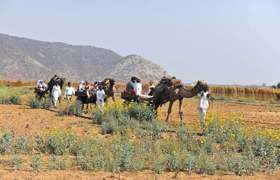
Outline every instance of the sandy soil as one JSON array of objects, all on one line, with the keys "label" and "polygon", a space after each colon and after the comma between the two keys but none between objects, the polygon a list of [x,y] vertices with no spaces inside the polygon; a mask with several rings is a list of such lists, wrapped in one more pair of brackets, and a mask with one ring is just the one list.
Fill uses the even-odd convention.
[{"label": "sandy soil", "polygon": [[179,173],[175,179],[174,177],[174,173],[165,173],[158,175],[150,171],[146,171],[142,172],[134,173],[125,172],[120,174],[116,174],[99,172],[95,172],[73,171],[62,171],[42,172],[38,173],[23,171],[18,171],[0,170],[0,179],[11,180],[42,180],[48,179],[53,180],[74,180],[78,179],[83,180],[109,180],[113,179],[132,180],[166,180],[173,179],[184,180],[188,179],[193,180],[201,180],[199,179],[206,180],[279,180],[280,177],[280,173],[278,172],[272,176],[268,176],[266,175],[260,174],[253,176],[244,176],[224,175],[206,176],[206,177],[198,175],[190,175],[183,173]]}]

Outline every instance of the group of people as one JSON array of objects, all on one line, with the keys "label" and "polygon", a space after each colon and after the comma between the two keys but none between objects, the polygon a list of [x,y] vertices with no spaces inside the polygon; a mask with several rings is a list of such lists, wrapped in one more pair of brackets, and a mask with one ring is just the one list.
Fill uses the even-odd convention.
[{"label": "group of people", "polygon": [[[104,105],[105,97],[105,92],[101,83],[97,82],[92,85],[90,85],[90,83],[86,81],[81,81],[77,90],[73,87],[71,82],[68,82],[64,92],[64,98],[69,102],[73,101],[72,100],[72,97],[75,96],[76,91],[81,92],[85,92],[88,97],[90,96],[89,91],[92,90],[96,92],[96,99],[97,99],[96,103],[100,109],[101,110]],[[55,107],[57,107],[58,102],[62,95],[62,91],[60,85],[57,83],[55,83],[51,91],[51,99],[54,106]],[[46,83],[42,80],[38,80],[35,88],[42,92],[44,92],[48,90],[48,87]]]},{"label": "group of people", "polygon": [[79,84],[78,91],[86,94],[87,98],[91,97],[90,96],[90,91],[95,92],[96,94],[96,104],[100,111],[103,112],[104,105],[106,96],[103,85],[102,84],[99,80],[99,82],[95,82],[92,84],[91,84],[87,81],[81,81]]},{"label": "group of people", "polygon": [[126,85],[126,93],[131,94],[129,95],[142,96],[140,97],[150,96],[150,98],[153,94],[154,88],[155,90],[155,86],[152,80],[151,82],[150,80],[149,85],[149,89],[147,93],[147,95],[144,95],[142,91],[143,91],[143,89],[142,84],[140,79],[134,76],[132,77],[131,78]]},{"label": "group of people", "polygon": [[[90,82],[84,81],[80,81],[79,85],[77,90],[73,87],[71,82],[67,82],[67,87],[65,88],[64,97],[68,102],[72,101],[72,97],[75,95],[76,91],[81,92],[85,93],[88,97],[90,96],[89,92],[92,91],[96,92],[96,103],[99,109],[103,112],[103,109],[106,95],[102,85],[101,82],[96,82],[93,84],[88,83]],[[142,95],[142,84],[140,79],[134,76],[130,78],[130,80],[126,85],[126,93],[128,93],[132,95],[133,96],[147,96],[151,97],[155,88],[154,82],[150,81],[149,86],[149,90],[146,95]],[[198,108],[200,123],[201,128],[204,130],[205,126],[205,119],[206,115],[209,105],[209,92],[204,92],[204,91],[199,94],[199,103]],[[51,93],[52,101],[55,108],[62,94],[61,92],[61,88],[58,83],[55,83],[52,89]],[[42,80],[38,80],[36,86],[38,90],[43,92],[48,90],[48,87],[46,83]]]}]

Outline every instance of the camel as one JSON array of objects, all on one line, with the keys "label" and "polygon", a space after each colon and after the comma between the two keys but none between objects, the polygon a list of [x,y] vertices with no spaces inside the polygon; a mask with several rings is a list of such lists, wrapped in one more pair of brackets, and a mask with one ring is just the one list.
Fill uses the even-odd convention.
[{"label": "camel", "polygon": [[163,84],[159,84],[155,89],[154,97],[153,99],[153,103],[155,111],[157,111],[158,107],[168,102],[169,102],[168,113],[167,118],[166,116],[166,121],[168,121],[172,110],[172,107],[175,101],[179,100],[179,112],[181,122],[183,118],[183,113],[182,109],[183,99],[186,98],[191,98],[197,95],[203,91],[208,91],[209,89],[208,85],[204,82],[202,81],[198,81],[196,85],[192,88],[188,88],[184,87],[181,83],[171,85],[172,83],[168,85]]},{"label": "camel", "polygon": [[48,83],[48,87],[49,95],[51,96],[52,89],[56,82],[57,83],[58,83],[61,89],[62,90],[64,83],[66,79],[58,76],[58,75],[55,74]]},{"label": "camel", "polygon": [[102,85],[106,95],[106,99],[108,99],[110,96],[115,103],[115,80],[110,78],[106,78],[101,82],[101,86]]}]

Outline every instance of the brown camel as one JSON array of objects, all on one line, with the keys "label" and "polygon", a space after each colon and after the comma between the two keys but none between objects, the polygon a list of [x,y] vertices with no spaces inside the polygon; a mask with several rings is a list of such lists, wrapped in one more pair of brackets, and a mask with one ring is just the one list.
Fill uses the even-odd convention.
[{"label": "brown camel", "polygon": [[172,110],[172,107],[175,101],[179,100],[179,110],[180,118],[181,122],[183,118],[182,106],[184,97],[185,98],[191,98],[199,94],[200,92],[205,91],[205,92],[209,90],[209,89],[208,85],[204,82],[199,80],[195,86],[191,88],[187,88],[180,84],[174,85],[172,86],[158,85],[155,90],[153,101],[153,103],[155,110],[157,110],[159,106],[160,106],[168,102],[169,102],[168,114],[166,118],[166,121],[168,121]]}]

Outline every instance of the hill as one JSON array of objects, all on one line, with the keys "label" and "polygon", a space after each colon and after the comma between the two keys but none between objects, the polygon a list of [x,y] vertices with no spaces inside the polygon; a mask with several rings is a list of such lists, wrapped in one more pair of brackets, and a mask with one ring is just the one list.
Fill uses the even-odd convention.
[{"label": "hill", "polygon": [[123,80],[128,79],[133,75],[145,80],[151,79],[152,80],[161,78],[164,74],[165,76],[167,72],[158,65],[137,55],[130,55],[123,58],[118,62],[109,76],[110,76],[120,81]]},{"label": "hill", "polygon": [[124,58],[111,50],[89,46],[83,46],[73,45],[57,42],[47,42],[0,34],[0,62],[1,68],[0,75],[0,79],[17,80],[25,80],[48,79],[54,74],[58,74],[63,76],[70,80],[100,80],[109,76],[117,79],[126,81],[131,76],[136,75],[146,80],[153,79],[158,79],[164,75],[165,75],[165,71],[159,66],[137,55],[131,55]]}]

